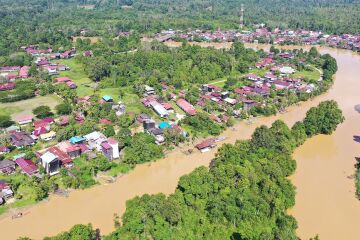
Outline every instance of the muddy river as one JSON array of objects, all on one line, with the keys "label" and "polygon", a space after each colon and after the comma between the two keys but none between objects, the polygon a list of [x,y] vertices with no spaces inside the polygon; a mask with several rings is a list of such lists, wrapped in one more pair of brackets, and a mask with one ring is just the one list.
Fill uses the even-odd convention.
[{"label": "muddy river", "polygon": [[[360,135],[360,115],[354,110],[354,106],[360,103],[360,96],[358,92],[360,88],[360,57],[348,51],[321,48],[321,53],[329,53],[337,59],[339,68],[334,85],[327,93],[312,100],[290,108],[286,113],[266,118],[256,119],[252,125],[241,123],[237,124],[234,129],[227,130],[222,135],[228,137],[222,142],[233,143],[238,139],[246,139],[250,137],[254,129],[262,124],[269,125],[276,119],[282,119],[289,125],[303,119],[307,110],[321,101],[328,99],[333,99],[337,100],[346,118],[345,122],[339,126],[336,132],[330,136],[318,136],[309,140],[293,153],[298,165],[296,173],[291,178],[297,188],[296,205],[290,212],[298,221],[298,234],[303,240],[319,234],[321,239],[360,239],[360,234],[357,230],[360,219],[360,202],[354,197],[354,180],[348,177],[354,173],[355,156],[360,156],[360,145],[352,140],[354,135]],[[113,213],[124,214],[126,201],[138,195],[160,193],[170,194],[174,191],[180,177],[203,165],[207,166],[215,154],[216,148],[210,152],[201,154],[196,152],[191,155],[184,155],[181,150],[172,151],[165,158],[153,163],[138,166],[130,173],[120,178],[114,183],[106,185],[101,185],[85,190],[79,190],[72,192],[68,198],[58,197],[52,197],[48,200],[32,207],[25,211],[25,217],[13,220],[9,217],[3,217],[0,221],[0,233],[1,239],[12,240],[24,235],[38,240],[45,236],[54,235],[66,230],[78,223],[92,223],[94,227],[100,228],[103,235],[113,231]]]}]

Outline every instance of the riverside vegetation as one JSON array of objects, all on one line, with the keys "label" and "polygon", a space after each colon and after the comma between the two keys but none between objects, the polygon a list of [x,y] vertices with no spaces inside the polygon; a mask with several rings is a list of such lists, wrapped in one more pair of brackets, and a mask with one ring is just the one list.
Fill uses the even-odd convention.
[{"label": "riverside vegetation", "polygon": [[[287,210],[295,205],[295,188],[288,178],[296,170],[296,163],[291,155],[296,147],[300,146],[309,138],[318,134],[331,134],[344,119],[342,112],[335,101],[330,100],[321,103],[316,107],[311,108],[302,122],[297,122],[290,128],[280,120],[275,121],[271,127],[261,126],[255,130],[250,140],[238,141],[233,145],[225,144],[219,150],[209,169],[201,167],[180,179],[175,193],[167,197],[163,194],[149,195],[134,198],[127,203],[127,208],[120,225],[117,215],[114,220],[116,230],[108,236],[103,236],[104,240],[127,239],[238,239],[298,239],[295,232],[297,225],[296,220],[291,216],[287,214]],[[99,236],[99,231],[93,230],[91,225],[76,225],[70,230],[55,237],[47,237],[46,240],[95,239]]]}]

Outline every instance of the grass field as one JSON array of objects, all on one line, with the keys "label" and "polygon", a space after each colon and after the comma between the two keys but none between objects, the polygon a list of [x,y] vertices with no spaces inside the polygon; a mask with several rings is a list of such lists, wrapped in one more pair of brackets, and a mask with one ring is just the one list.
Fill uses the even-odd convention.
[{"label": "grass field", "polygon": [[99,40],[102,38],[98,37],[89,37],[80,36],[76,37],[73,37],[73,42],[77,42],[75,41],[79,38],[83,40],[89,39],[92,44],[99,42]]},{"label": "grass field", "polygon": [[71,69],[68,71],[61,71],[59,75],[59,76],[64,77],[68,77],[74,81],[76,83],[77,87],[76,92],[77,90],[77,95],[81,97],[94,94],[93,93],[93,87],[94,83],[93,82],[87,75],[84,68],[81,64],[76,62],[75,58],[70,58],[72,59],[59,60],[55,62],[57,62],[68,66]]},{"label": "grass field", "polygon": [[33,98],[15,102],[7,103],[0,103],[0,114],[5,115],[10,115],[13,119],[21,115],[25,115],[32,114],[32,110],[37,107],[42,105],[46,105],[50,107],[52,109],[61,102],[61,100],[58,96],[54,95],[48,95],[46,96],[40,96]]},{"label": "grass field", "polygon": [[320,77],[320,72],[314,69],[315,70],[310,71],[306,71],[306,70],[299,71],[295,73],[292,75],[291,76],[295,78],[299,78],[302,77],[314,80],[318,80]]}]

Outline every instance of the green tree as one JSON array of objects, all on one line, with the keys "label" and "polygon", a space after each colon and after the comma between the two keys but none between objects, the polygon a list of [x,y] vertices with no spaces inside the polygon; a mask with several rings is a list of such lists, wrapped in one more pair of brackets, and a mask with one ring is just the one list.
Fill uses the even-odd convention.
[{"label": "green tree", "polygon": [[0,127],[5,128],[11,126],[14,122],[12,121],[10,116],[6,115],[0,115]]},{"label": "green tree", "polygon": [[33,113],[36,117],[41,119],[52,116],[54,114],[51,111],[50,107],[48,106],[46,106],[42,105],[44,106],[39,106],[33,109],[32,111]]},{"label": "green tree", "polygon": [[57,114],[62,115],[66,115],[71,113],[72,111],[72,107],[70,103],[66,102],[60,104],[55,107]]}]

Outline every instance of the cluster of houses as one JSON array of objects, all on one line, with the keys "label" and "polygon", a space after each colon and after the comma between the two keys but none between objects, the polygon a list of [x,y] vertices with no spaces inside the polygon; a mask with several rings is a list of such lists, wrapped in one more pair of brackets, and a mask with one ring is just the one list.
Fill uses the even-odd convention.
[{"label": "cluster of houses", "polygon": [[58,174],[62,166],[68,168],[73,166],[73,159],[83,154],[86,155],[87,159],[92,159],[96,157],[96,152],[101,153],[111,161],[115,159],[118,159],[120,155],[118,142],[114,139],[105,137],[105,135],[97,131],[91,133],[83,136],[75,136],[65,141],[60,142],[52,147],[36,152],[37,157],[40,159],[40,163],[44,168],[47,174],[52,175]]},{"label": "cluster of houses", "polygon": [[12,83],[16,81],[14,80],[21,79],[27,79],[29,76],[29,66],[3,66],[5,67],[0,67],[0,80],[2,80],[3,84],[0,85],[3,86],[7,83]]},{"label": "cluster of houses", "polygon": [[294,30],[288,29],[283,30],[276,28],[271,31],[263,24],[258,24],[253,27],[253,31],[222,30],[211,31],[199,30],[200,29],[183,31],[181,30],[166,30],[159,33],[155,34],[155,39],[161,42],[164,42],[178,37],[190,41],[199,41],[199,40],[211,42],[231,42],[237,40],[248,43],[260,43],[283,44],[292,44],[315,45],[322,44],[333,47],[349,49],[356,51],[360,51],[360,34],[352,34],[330,35],[324,33],[320,31]]}]

